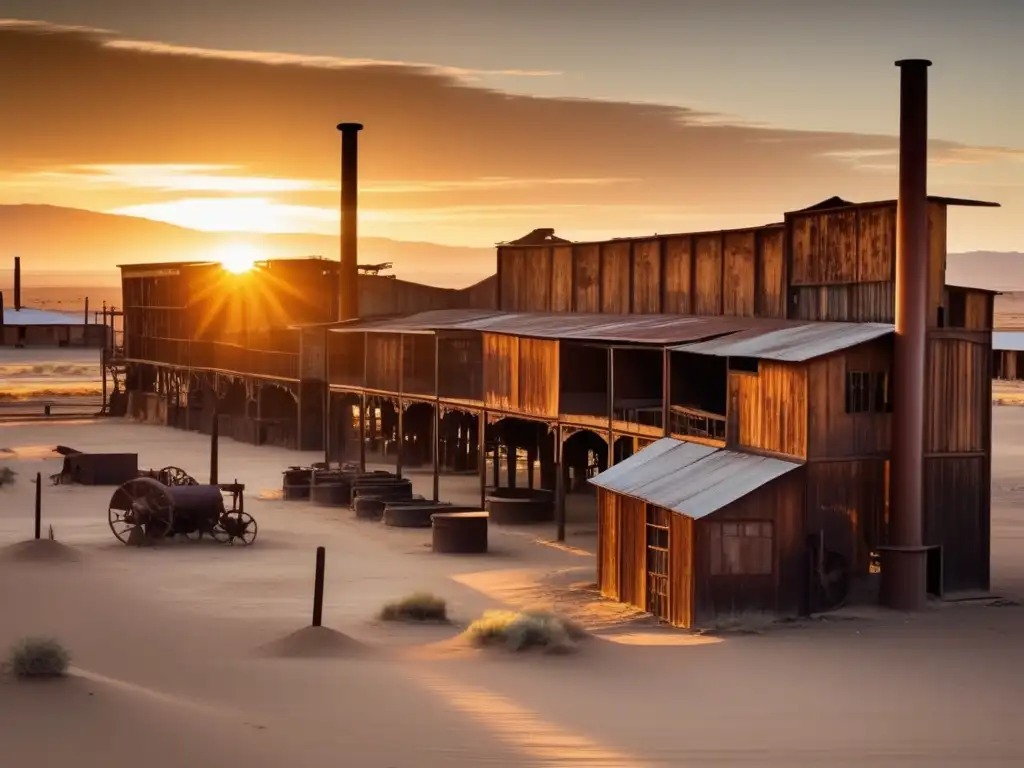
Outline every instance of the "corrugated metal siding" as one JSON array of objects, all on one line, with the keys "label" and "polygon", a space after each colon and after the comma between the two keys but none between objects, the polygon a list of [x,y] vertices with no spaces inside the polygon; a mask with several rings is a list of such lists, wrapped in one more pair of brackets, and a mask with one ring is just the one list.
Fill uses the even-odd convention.
[{"label": "corrugated metal siding", "polygon": [[730,451],[664,437],[647,448],[617,464],[590,480],[594,485],[674,511],[695,519],[703,518],[751,492],[771,480],[797,468],[800,463]]},{"label": "corrugated metal siding", "polygon": [[815,323],[770,330],[754,329],[739,332],[707,341],[673,347],[673,351],[679,351],[728,357],[750,357],[791,362],[800,362],[826,355],[893,333],[894,326],[886,324]]}]

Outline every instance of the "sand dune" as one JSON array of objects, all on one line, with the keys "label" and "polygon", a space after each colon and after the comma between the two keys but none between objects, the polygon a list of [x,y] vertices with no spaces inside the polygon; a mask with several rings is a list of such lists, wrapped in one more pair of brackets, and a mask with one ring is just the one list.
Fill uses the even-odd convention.
[{"label": "sand dune", "polygon": [[2,762],[9,766],[49,766],[76,765],[112,768],[143,765],[147,768],[181,768],[185,766],[243,765],[275,767],[286,765],[287,755],[275,747],[264,726],[166,697],[149,695],[143,690],[101,679],[74,674],[65,679],[41,681],[5,681],[0,684],[0,710],[3,714]]}]

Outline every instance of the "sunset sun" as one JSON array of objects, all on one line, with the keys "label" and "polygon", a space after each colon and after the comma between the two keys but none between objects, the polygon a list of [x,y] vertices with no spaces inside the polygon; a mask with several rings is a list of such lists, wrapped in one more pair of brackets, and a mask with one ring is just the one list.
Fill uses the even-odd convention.
[{"label": "sunset sun", "polygon": [[226,270],[234,274],[242,274],[252,269],[261,256],[257,249],[246,245],[236,244],[225,247],[218,252],[217,259]]}]

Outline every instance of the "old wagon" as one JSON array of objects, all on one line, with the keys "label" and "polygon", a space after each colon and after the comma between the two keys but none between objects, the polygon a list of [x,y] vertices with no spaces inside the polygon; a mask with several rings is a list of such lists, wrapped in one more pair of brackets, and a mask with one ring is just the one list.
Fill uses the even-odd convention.
[{"label": "old wagon", "polygon": [[250,545],[257,536],[257,522],[244,508],[244,484],[201,485],[187,475],[160,471],[161,479],[151,476],[141,476],[125,482],[114,493],[110,502],[108,517],[110,527],[116,538],[126,545],[143,545],[178,536],[196,540],[207,536],[220,543]]}]

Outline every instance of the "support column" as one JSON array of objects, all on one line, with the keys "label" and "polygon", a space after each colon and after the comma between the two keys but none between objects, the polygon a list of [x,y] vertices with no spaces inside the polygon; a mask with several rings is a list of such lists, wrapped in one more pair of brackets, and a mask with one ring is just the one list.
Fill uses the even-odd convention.
[{"label": "support column", "polygon": [[432,497],[435,502],[439,500],[439,454],[440,432],[440,408],[439,403],[435,401],[434,406],[432,431],[433,451],[433,493]]},{"label": "support column", "polygon": [[561,542],[565,541],[566,529],[565,489],[566,483],[567,468],[563,460],[563,450],[562,429],[559,425],[555,431],[556,478],[555,509],[556,526],[557,530],[556,537],[557,541]]},{"label": "support column", "polygon": [[492,465],[493,487],[497,488],[501,487],[500,480],[500,446],[501,442],[499,437],[496,434],[493,443],[493,456]]},{"label": "support column", "polygon": [[513,489],[517,487],[517,464],[518,450],[517,443],[512,440],[508,440],[506,447],[506,469],[508,480],[508,487]]},{"label": "support column", "polygon": [[535,488],[535,467],[537,456],[537,446],[536,441],[526,449],[527,464],[527,487],[531,490]]},{"label": "support column", "polygon": [[485,442],[487,418],[486,411],[481,410],[477,422],[477,461],[480,489],[480,508],[485,510],[486,502],[486,489],[487,485],[486,468],[486,447]]},{"label": "support column", "polygon": [[360,473],[366,473],[366,448],[367,426],[367,398],[365,394],[360,394],[359,427],[359,455]]},{"label": "support column", "polygon": [[402,479],[403,467],[403,461],[405,441],[404,418],[405,404],[399,399],[397,411],[396,438],[396,476]]}]

